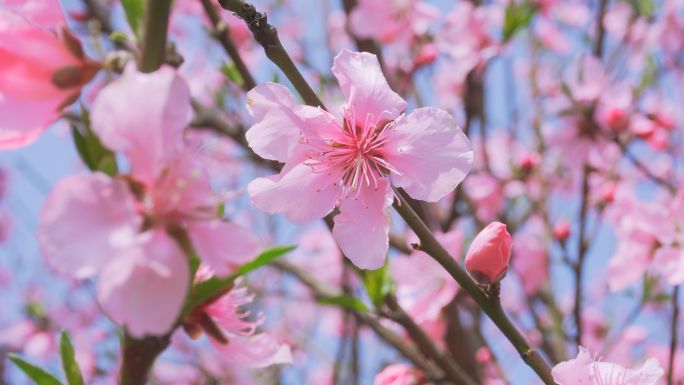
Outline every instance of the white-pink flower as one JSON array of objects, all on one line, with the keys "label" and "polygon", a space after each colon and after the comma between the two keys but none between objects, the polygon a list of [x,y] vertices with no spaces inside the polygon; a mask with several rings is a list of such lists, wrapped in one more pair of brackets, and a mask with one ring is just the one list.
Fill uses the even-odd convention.
[{"label": "white-pink flower", "polygon": [[214,196],[204,168],[183,142],[182,133],[190,119],[190,103],[188,87],[172,68],[166,67],[151,74],[142,74],[130,66],[123,77],[104,88],[95,101],[91,116],[94,130],[107,147],[125,155],[131,167],[129,175],[110,176],[99,172],[69,176],[58,183],[48,197],[41,214],[39,233],[40,246],[49,264],[58,271],[77,279],[89,278],[98,275],[98,298],[105,312],[116,322],[123,325],[132,336],[159,335],[168,331],[177,319],[189,286],[190,276],[188,258],[168,229],[182,229],[187,233],[194,249],[203,261],[219,276],[229,275],[234,268],[256,256],[261,247],[260,240],[246,229],[217,217],[216,210],[217,200]]},{"label": "white-pink flower", "polygon": [[390,184],[402,188],[413,198],[429,201],[437,201],[453,190],[470,170],[473,155],[470,143],[446,111],[430,107],[417,109],[408,115],[402,114],[408,103],[390,89],[374,55],[343,50],[335,59],[332,70],[339,82],[347,101],[339,117],[319,108],[296,104],[286,87],[271,83],[261,84],[248,93],[248,105],[255,122],[247,133],[248,144],[261,157],[286,163],[279,175],[254,180],[248,187],[252,202],[261,210],[271,213],[282,213],[295,223],[305,223],[324,216],[338,206],[341,213],[335,217],[333,236],[344,253],[360,268],[373,269],[382,267],[388,248],[389,215],[388,208],[394,198]]},{"label": "white-pink flower", "polygon": [[552,370],[552,375],[556,384],[561,385],[654,385],[664,373],[657,360],[653,359],[648,359],[640,369],[628,369],[619,365],[598,360],[592,357],[588,350],[580,346],[578,356],[574,359],[562,362],[556,365]]}]

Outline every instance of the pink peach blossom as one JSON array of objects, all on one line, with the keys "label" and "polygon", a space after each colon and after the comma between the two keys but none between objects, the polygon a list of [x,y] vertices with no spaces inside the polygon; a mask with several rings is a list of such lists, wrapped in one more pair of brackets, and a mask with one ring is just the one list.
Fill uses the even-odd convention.
[{"label": "pink peach blossom", "polygon": [[[198,309],[190,316],[190,320],[196,320],[206,315],[211,318],[220,329],[213,333],[221,333],[221,338],[213,334],[208,334],[213,346],[228,360],[235,364],[255,368],[265,367],[275,364],[288,363],[292,361],[289,345],[279,343],[273,336],[265,333],[257,333],[256,329],[262,325],[265,317],[261,314],[253,315],[246,307],[254,301],[254,297],[244,286],[232,289],[217,299]],[[199,324],[195,325],[191,322],[189,326],[193,328],[201,328]],[[209,278],[211,273],[204,275],[201,279]]]},{"label": "pink peach blossom", "polygon": [[[130,175],[111,177],[101,173],[70,176],[61,181],[49,195],[41,214],[39,237],[41,248],[49,264],[62,273],[81,280],[99,275],[98,298],[106,313],[135,337],[163,334],[173,325],[184,301],[190,278],[187,256],[168,231],[169,227],[184,229],[200,258],[220,276],[227,276],[237,266],[255,257],[261,247],[260,240],[244,228],[219,218],[216,213],[217,200],[200,163],[183,144],[182,131],[189,122],[189,96],[187,85],[168,67],[150,74],[141,74],[131,67],[122,78],[103,89],[95,102],[92,112],[93,128],[105,145],[126,155],[131,165]],[[148,311],[150,304],[157,304],[154,312]]]},{"label": "pink peach blossom", "polygon": [[259,209],[271,213],[282,213],[295,223],[305,223],[328,214],[338,205],[341,213],[335,217],[333,236],[344,253],[360,268],[375,269],[382,266],[388,249],[388,210],[393,194],[389,184],[403,188],[413,198],[436,202],[456,187],[469,171],[472,161],[470,143],[446,112],[435,108],[420,108],[408,115],[401,114],[407,103],[390,89],[382,74],[376,57],[367,53],[357,53],[344,50],[334,60],[333,71],[347,100],[341,119],[319,108],[297,105],[288,90],[282,86],[270,83],[260,85],[248,93],[248,105],[255,122],[246,135],[252,149],[264,158],[285,162],[285,166],[279,175],[254,180],[247,187],[252,201]]}]

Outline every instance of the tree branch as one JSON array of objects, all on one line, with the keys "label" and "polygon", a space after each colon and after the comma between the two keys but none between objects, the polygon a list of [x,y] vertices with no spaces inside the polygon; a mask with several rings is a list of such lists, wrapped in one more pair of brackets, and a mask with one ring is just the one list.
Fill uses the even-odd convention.
[{"label": "tree branch", "polygon": [[234,13],[246,22],[255,39],[264,49],[266,56],[281,69],[305,102],[307,104],[313,106],[324,107],[323,104],[304,78],[282,45],[279,38],[276,28],[270,25],[265,14],[257,11],[253,5],[246,3],[241,0],[218,0],[221,7]]},{"label": "tree branch", "polygon": [[[365,325],[372,329],[380,338],[393,347],[401,354],[410,361],[418,368],[425,372],[428,377],[435,379],[440,379],[443,375],[439,369],[433,364],[424,358],[422,354],[414,347],[406,343],[404,339],[382,325],[379,321],[369,314],[365,312],[357,310],[349,310],[360,323]],[[276,260],[270,264],[276,268],[293,276],[312,291],[315,299],[321,299],[335,297],[341,294],[325,286],[309,274],[293,265],[281,260]]]},{"label": "tree branch", "polygon": [[242,87],[246,93],[257,85],[251,73],[242,59],[237,48],[231,38],[229,29],[227,24],[222,21],[216,9],[210,0],[201,0],[204,10],[212,25],[212,35],[222,46],[235,65],[243,80]]},{"label": "tree branch", "polygon": [[674,374],[675,358],[677,349],[678,341],[678,326],[679,304],[679,293],[680,287],[675,285],[672,298],[673,311],[671,323],[671,335],[668,370],[667,381],[667,385],[674,385]]},{"label": "tree branch", "polygon": [[148,73],[156,71],[164,62],[166,47],[166,39],[172,0],[147,0],[145,4],[144,19],[143,35],[141,43],[141,57],[139,63],[139,71]]},{"label": "tree branch", "polygon": [[398,201],[395,200],[394,207],[400,215],[419,238],[421,242],[420,249],[435,259],[459,284],[465,290],[490,318],[511,343],[525,361],[547,385],[555,385],[549,365],[544,360],[530,345],[525,338],[506,315],[498,298],[489,297],[480,288],[456,262],[453,258],[436,239],[429,229],[408,204],[401,194],[397,192]]},{"label": "tree branch", "polygon": [[167,348],[170,342],[170,334],[159,337],[148,337],[138,340],[132,338],[126,334],[122,339],[122,360],[119,383],[121,385],[143,385],[147,384],[147,378],[156,358]]}]

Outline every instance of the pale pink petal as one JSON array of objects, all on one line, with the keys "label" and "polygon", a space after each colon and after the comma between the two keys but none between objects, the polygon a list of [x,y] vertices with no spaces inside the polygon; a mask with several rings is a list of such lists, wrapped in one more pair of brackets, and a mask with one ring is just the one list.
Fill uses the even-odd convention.
[{"label": "pale pink petal", "polygon": [[405,385],[420,384],[423,376],[421,372],[414,368],[403,364],[394,364],[386,367],[374,377],[373,385]]},{"label": "pale pink petal", "polygon": [[262,249],[262,244],[259,238],[250,231],[242,227],[232,223],[220,220],[215,220],[208,222],[193,221],[188,223],[188,232],[195,250],[203,262],[209,265],[217,276],[226,276],[232,273],[235,268],[254,259]]},{"label": "pale pink petal", "polygon": [[406,108],[407,104],[398,94],[391,90],[382,72],[376,56],[368,53],[353,52],[344,49],[335,57],[332,71],[338,81],[347,101],[346,106],[353,112],[357,124],[365,127],[367,118],[372,122],[385,122],[395,119]]},{"label": "pale pink petal", "polygon": [[684,251],[679,248],[671,247],[661,247],[655,252],[652,266],[664,276],[669,284],[674,285],[678,285],[684,282]]},{"label": "pale pink petal", "polygon": [[74,56],[58,38],[54,33],[27,24],[10,13],[0,10],[0,66],[0,92],[17,99],[30,100],[63,99],[67,93],[55,85],[52,80],[56,71],[65,67],[81,67],[81,61]]},{"label": "pale pink petal", "polygon": [[104,310],[113,321],[126,327],[127,332],[136,339],[149,335],[162,335],[170,330],[180,313],[188,289],[190,278],[187,258],[174,240],[160,230],[141,234],[137,244],[122,253],[118,257],[108,264],[101,274],[98,284],[98,299]]},{"label": "pale pink petal", "polygon": [[552,375],[557,385],[565,385],[592,384],[590,366],[594,362],[588,350],[580,346],[578,356],[574,359],[562,362],[553,367],[552,371]]},{"label": "pale pink petal", "polygon": [[36,101],[18,100],[6,98],[0,93],[0,131],[0,150],[13,150],[30,144],[37,140],[41,135],[57,117],[57,109],[61,101],[57,100]]},{"label": "pale pink petal", "polygon": [[600,361],[594,363],[593,372],[595,373],[594,384],[601,385],[605,384],[612,385],[655,385],[664,373],[657,360],[653,359],[649,359],[644,364],[641,369],[629,369],[616,364]]},{"label": "pale pink petal", "polygon": [[45,28],[54,28],[64,23],[65,21],[60,5],[60,1],[56,0],[1,0],[0,5],[6,7],[16,13],[21,15],[28,20],[38,26]]},{"label": "pale pink petal", "polygon": [[473,160],[473,151],[469,141],[447,112],[436,108],[427,107],[414,110],[410,115],[401,117],[394,122],[394,128],[390,133],[390,139],[383,149],[385,158],[401,175],[392,175],[392,181],[394,185],[404,188],[408,194],[414,198],[427,201],[437,201],[453,190],[465,177],[471,168]]},{"label": "pale pink petal", "polygon": [[341,181],[339,172],[315,172],[311,166],[301,163],[289,170],[285,169],[280,174],[265,178],[257,178],[248,185],[248,191],[253,204],[261,210],[270,213],[282,213],[293,222],[303,224],[327,215],[333,208],[340,193],[340,188],[337,184]]},{"label": "pale pink petal", "polygon": [[141,181],[151,183],[162,168],[178,151],[182,142],[182,131],[190,122],[191,110],[189,89],[185,81],[181,79],[173,68],[166,66],[150,74],[140,73],[133,66],[129,66],[122,78],[111,83],[101,90],[93,105],[91,117],[93,128],[105,145],[115,151],[124,153],[130,162],[133,174]]},{"label": "pale pink petal", "polygon": [[383,266],[388,251],[389,217],[388,209],[392,202],[392,196],[389,186],[389,182],[385,179],[380,179],[377,189],[363,188],[357,198],[351,195],[342,201],[340,207],[340,214],[334,218],[333,236],[343,252],[357,267],[364,269],[377,269]]},{"label": "pale pink petal", "polygon": [[157,178],[149,192],[155,213],[159,215],[178,215],[182,217],[195,215],[195,211],[203,209],[213,211],[217,201],[212,189],[206,168],[206,163],[201,161],[195,149],[187,148],[170,160]]},{"label": "pale pink petal", "polygon": [[125,182],[111,178],[101,172],[92,174],[68,176],[60,181],[49,195],[41,212],[38,236],[40,247],[49,264],[58,271],[76,278],[87,278],[97,273],[116,255],[117,251],[129,245],[142,224],[142,218],[138,214],[135,207],[135,199]]},{"label": "pale pink petal", "polygon": [[230,336],[228,344],[222,344],[212,339],[213,345],[232,363],[236,365],[241,365],[253,368],[261,368],[276,364],[292,363],[292,358],[290,349],[288,345],[278,343],[274,338],[269,335],[261,333],[250,337]]},{"label": "pale pink petal", "polygon": [[355,36],[362,38],[369,38],[381,41],[388,41],[398,34],[402,27],[407,27],[397,21],[394,15],[394,8],[385,1],[369,0],[361,0],[352,10],[349,16],[349,23],[351,30]]},{"label": "pale pink petal", "polygon": [[295,111],[298,107],[292,95],[288,89],[281,85],[273,83],[265,83],[259,85],[247,93],[248,110],[254,119],[254,123],[246,134],[247,141],[256,154],[264,158],[284,162],[288,159],[292,151],[299,143],[301,135],[301,130],[305,122]]},{"label": "pale pink petal", "polygon": [[215,321],[217,325],[226,330],[228,333],[243,336],[249,336],[253,335],[257,328],[263,321],[263,317],[258,317],[254,320],[250,320],[251,313],[247,307],[254,301],[254,295],[249,292],[246,287],[232,288],[230,291],[211,303],[205,307],[204,311]]},{"label": "pale pink petal", "polygon": [[414,319],[419,323],[437,318],[443,308],[452,301],[459,287],[445,280],[443,276],[437,269],[442,267],[434,259],[423,255],[399,256],[391,260],[392,275],[397,281],[397,295],[401,304]]}]

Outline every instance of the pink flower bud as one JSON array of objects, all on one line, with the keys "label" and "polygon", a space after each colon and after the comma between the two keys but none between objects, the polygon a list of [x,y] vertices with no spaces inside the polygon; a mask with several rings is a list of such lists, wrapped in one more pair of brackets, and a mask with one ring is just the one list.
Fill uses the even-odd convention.
[{"label": "pink flower bud", "polygon": [[414,68],[418,68],[431,63],[435,60],[438,54],[437,50],[434,44],[429,44],[422,46],[419,52],[414,61]]},{"label": "pink flower bud", "polygon": [[534,168],[540,162],[540,158],[539,154],[533,152],[530,152],[523,154],[520,158],[519,162],[520,166],[523,170],[528,171]]},{"label": "pink flower bud", "polygon": [[480,283],[485,284],[490,284],[495,283],[501,280],[507,272],[510,260],[512,241],[510,234],[507,231],[505,224],[498,222],[492,222],[481,231],[474,239],[467,253],[465,261],[466,267],[471,276]]},{"label": "pink flower bud", "polygon": [[555,225],[553,229],[553,233],[554,237],[560,241],[564,241],[569,237],[570,233],[570,227],[568,223],[564,221],[560,221]]}]

